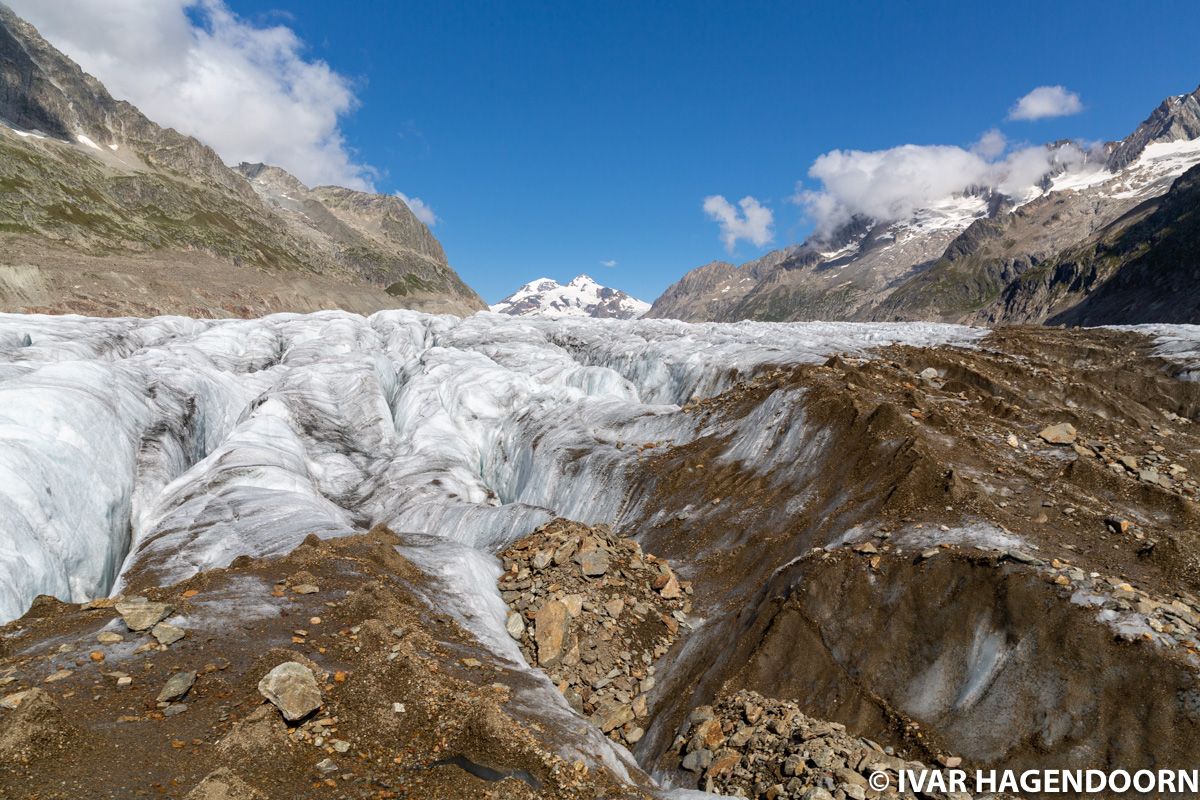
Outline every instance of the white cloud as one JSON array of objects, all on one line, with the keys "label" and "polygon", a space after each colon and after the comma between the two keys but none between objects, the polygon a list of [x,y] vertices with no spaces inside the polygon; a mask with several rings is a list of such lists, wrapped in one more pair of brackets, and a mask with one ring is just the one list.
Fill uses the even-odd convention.
[{"label": "white cloud", "polygon": [[809,176],[821,182],[820,190],[809,190],[798,184],[794,201],[802,205],[815,224],[817,236],[827,236],[857,215],[882,222],[903,219],[916,210],[948,197],[974,189],[992,189],[1014,197],[1022,197],[1031,192],[1042,177],[1059,165],[1073,165],[1084,161],[1084,152],[1077,145],[1024,147],[1004,154],[1007,144],[998,132],[988,131],[972,149],[942,145],[905,145],[881,151],[836,150],[818,157],[809,171]]},{"label": "white cloud", "polygon": [[609,268],[615,268],[619,263],[615,260],[603,260],[599,262],[601,266]]},{"label": "white cloud", "polygon": [[994,128],[981,135],[972,147],[972,151],[988,159],[993,159],[1002,154],[1008,145],[1007,140],[1003,133]]},{"label": "white cloud", "polygon": [[395,192],[396,196],[403,201],[418,219],[427,226],[432,227],[436,225],[439,220],[432,208],[420,198],[416,197],[410,197],[402,192]]},{"label": "white cloud", "polygon": [[737,242],[743,238],[758,247],[763,247],[773,239],[773,212],[751,196],[744,197],[738,203],[739,210],[722,195],[714,195],[704,198],[703,209],[706,214],[719,225],[721,239],[729,252],[733,252]]},{"label": "white cloud", "polygon": [[154,121],[177,129],[210,144],[228,163],[263,162],[283,167],[310,185],[334,183],[358,189],[372,189],[373,169],[354,158],[339,127],[340,119],[358,105],[351,82],[320,60],[307,58],[303,41],[287,26],[258,27],[236,15],[220,0],[58,0],[7,0],[12,9],[33,23],[49,41],[102,81],[117,98],[129,100]]},{"label": "white cloud", "polygon": [[1037,87],[1018,100],[1009,112],[1008,119],[1032,121],[1045,118],[1065,116],[1076,114],[1084,109],[1079,95],[1060,85]]}]

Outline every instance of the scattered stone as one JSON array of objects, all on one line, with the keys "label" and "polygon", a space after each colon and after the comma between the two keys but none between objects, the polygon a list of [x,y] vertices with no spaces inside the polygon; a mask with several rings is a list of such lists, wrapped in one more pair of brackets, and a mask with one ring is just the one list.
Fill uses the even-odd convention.
[{"label": "scattered stone", "polygon": [[165,717],[172,717],[184,713],[187,709],[187,705],[183,703],[172,703],[162,710]]},{"label": "scattered stone", "polygon": [[337,771],[338,767],[330,758],[326,758],[315,764],[315,769],[322,774],[328,774]]},{"label": "scattered stone", "polygon": [[1064,422],[1054,425],[1048,427],[1039,432],[1039,438],[1048,443],[1058,445],[1069,445],[1075,442],[1078,433],[1072,424]]},{"label": "scattered stone", "polygon": [[45,683],[52,683],[60,681],[69,677],[73,674],[71,670],[61,669],[47,676],[44,680]]},{"label": "scattered stone", "polygon": [[507,616],[505,625],[507,633],[515,640],[520,641],[526,629],[525,619],[519,612],[511,611]]},{"label": "scattered stone", "polygon": [[8,695],[0,700],[0,708],[8,710],[15,710],[19,708],[22,703],[28,699],[38,696],[37,693],[45,693],[43,689],[33,688]]},{"label": "scattered stone", "polygon": [[182,639],[186,634],[185,630],[176,626],[164,622],[160,622],[153,627],[151,631],[154,638],[163,646],[168,646]]},{"label": "scattered stone", "polygon": [[129,598],[116,603],[115,608],[122,618],[129,630],[137,632],[148,630],[174,612],[174,607],[166,603],[154,602],[141,598]]},{"label": "scattered stone", "polygon": [[535,616],[535,640],[537,644],[537,653],[538,663],[544,667],[552,667],[561,659],[567,631],[568,617],[566,606],[561,601],[551,600],[543,605]]},{"label": "scattered stone", "polygon": [[96,640],[102,644],[115,644],[124,641],[124,637],[120,634],[112,631],[102,631],[96,635]]},{"label": "scattered stone", "polygon": [[318,585],[307,583],[302,583],[292,587],[292,591],[297,594],[304,595],[318,593],[320,590]]},{"label": "scattered stone", "polygon": [[182,699],[190,690],[195,682],[197,673],[193,671],[187,672],[178,672],[171,675],[156,698],[158,702],[172,702]]},{"label": "scattered stone", "polygon": [[288,661],[274,667],[258,684],[259,693],[279,709],[287,721],[292,722],[303,719],[321,707],[322,703],[322,695],[315,677],[311,669],[295,661]]},{"label": "scattered stone", "polygon": [[582,569],[584,575],[590,577],[597,577],[602,576],[608,571],[609,565],[608,555],[598,547],[587,550],[581,551],[576,557]]}]

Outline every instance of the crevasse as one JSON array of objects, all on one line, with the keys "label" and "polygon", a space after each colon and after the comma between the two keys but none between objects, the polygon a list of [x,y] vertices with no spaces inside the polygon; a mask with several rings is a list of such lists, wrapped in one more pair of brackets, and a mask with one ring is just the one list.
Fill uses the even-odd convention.
[{"label": "crevasse", "polygon": [[[38,593],[79,602],[120,588],[122,572],[136,565],[168,583],[239,556],[285,553],[307,535],[341,536],[378,522],[491,552],[555,515],[617,525],[642,513],[629,505],[624,479],[642,442],[684,442],[696,432],[678,404],[721,391],[762,365],[820,361],[836,351],[863,354],[886,343],[969,344],[985,331],[935,324],[766,323],[690,324],[659,320],[533,320],[483,313],[464,319],[392,310],[365,317],[339,312],[273,316],[256,320],[128,319],[0,315],[0,619],[19,617]],[[752,425],[769,425],[773,410],[764,408]],[[745,438],[732,457],[753,458]]]}]

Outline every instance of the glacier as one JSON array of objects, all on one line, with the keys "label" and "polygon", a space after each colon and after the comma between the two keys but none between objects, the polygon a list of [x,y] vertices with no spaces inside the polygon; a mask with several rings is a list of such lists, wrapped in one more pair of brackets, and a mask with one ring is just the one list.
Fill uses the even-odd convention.
[{"label": "glacier", "polygon": [[663,320],[526,319],[483,313],[464,319],[392,310],[366,317],[340,312],[284,314],[251,320],[146,319],[0,315],[0,619],[20,616],[39,593],[79,602],[120,590],[130,569],[148,570],[159,583],[173,582],[241,556],[287,553],[307,535],[340,536],[383,522],[398,531],[438,537],[489,553],[555,516],[618,525],[642,513],[631,505],[623,479],[644,443],[680,443],[697,434],[693,423],[677,410],[687,400],[715,395],[767,364],[818,363],[836,352],[859,355],[892,343],[969,346],[987,333],[982,329],[933,324],[775,323],[689,324]]}]

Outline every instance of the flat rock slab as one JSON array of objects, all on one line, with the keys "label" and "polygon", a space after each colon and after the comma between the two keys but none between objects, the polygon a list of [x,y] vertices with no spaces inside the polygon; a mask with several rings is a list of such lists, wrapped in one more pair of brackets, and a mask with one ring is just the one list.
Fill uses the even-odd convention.
[{"label": "flat rock slab", "polygon": [[171,604],[142,600],[126,600],[117,603],[115,607],[128,628],[132,631],[142,631],[150,629],[167,617],[175,610]]},{"label": "flat rock slab", "polygon": [[172,675],[167,681],[157,698],[157,702],[173,702],[184,697],[195,683],[197,672],[179,672]]},{"label": "flat rock slab", "polygon": [[167,623],[161,622],[153,627],[151,632],[154,637],[161,645],[168,646],[182,639],[186,634],[185,630],[176,626]]},{"label": "flat rock slab", "polygon": [[1068,445],[1074,443],[1077,437],[1077,432],[1072,424],[1064,422],[1044,428],[1038,435],[1044,441],[1051,444],[1062,445]]}]

